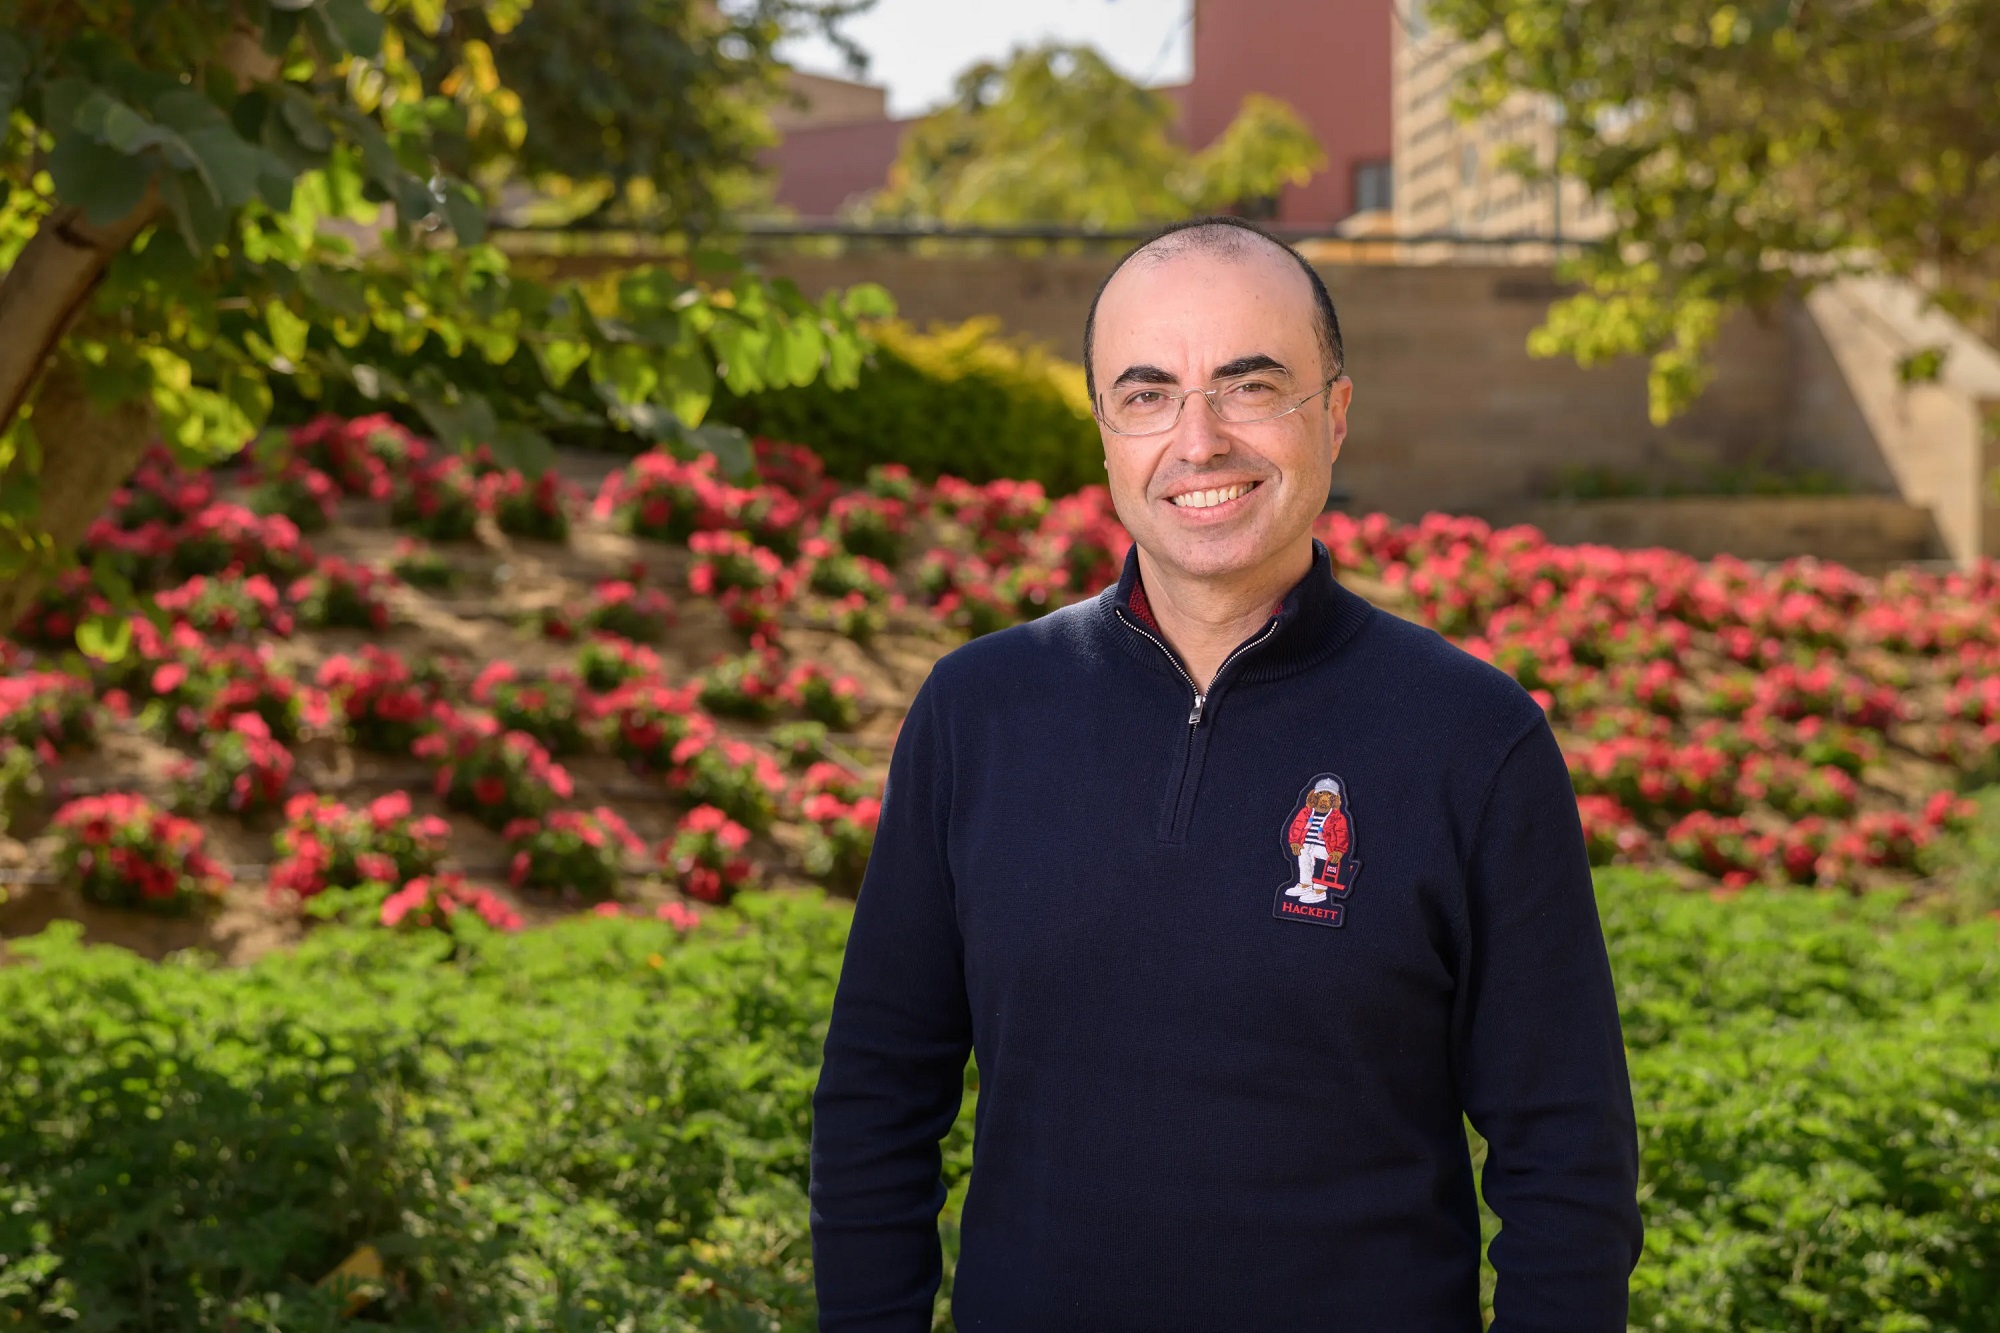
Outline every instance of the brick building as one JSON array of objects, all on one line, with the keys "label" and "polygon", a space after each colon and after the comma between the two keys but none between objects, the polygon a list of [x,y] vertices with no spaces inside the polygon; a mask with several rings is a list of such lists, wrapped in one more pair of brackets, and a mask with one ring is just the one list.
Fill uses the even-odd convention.
[{"label": "brick building", "polygon": [[1510,151],[1523,150],[1538,164],[1551,164],[1555,152],[1557,107],[1551,99],[1516,92],[1495,111],[1465,123],[1451,113],[1452,90],[1460,73],[1479,51],[1424,21],[1422,0],[1407,0],[1394,34],[1394,231],[1399,235],[1592,237],[1603,233],[1610,219],[1578,182],[1564,179],[1557,190],[1546,182],[1530,184],[1503,164]]},{"label": "brick building", "polygon": [[[1290,227],[1331,229],[1355,213],[1387,209],[1391,203],[1393,0],[1193,0],[1194,72],[1187,83],[1161,89],[1176,105],[1186,141],[1198,147],[1212,141],[1233,118],[1244,96],[1255,91],[1286,101],[1303,117],[1327,152],[1328,169],[1280,197],[1275,221]],[[805,105],[776,119],[784,139],[766,158],[776,177],[776,201],[805,217],[827,217],[883,185],[908,121],[888,119],[881,88],[802,73],[793,84]]]}]

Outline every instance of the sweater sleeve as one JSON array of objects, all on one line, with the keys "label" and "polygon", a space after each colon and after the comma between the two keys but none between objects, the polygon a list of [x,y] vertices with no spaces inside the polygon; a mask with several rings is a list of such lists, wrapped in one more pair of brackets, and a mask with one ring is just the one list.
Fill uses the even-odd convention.
[{"label": "sweater sleeve", "polygon": [[960,1111],[971,1029],[953,891],[943,852],[949,786],[930,684],[914,700],[894,749],[875,840],[857,901],[813,1101],[810,1200],[815,1279],[823,1333],[928,1333],[942,1273],[937,1217],[944,1201],[940,1143]]},{"label": "sweater sleeve", "polygon": [[1489,1253],[1498,1277],[1492,1333],[1624,1333],[1630,1275],[1641,1250],[1635,1122],[1613,983],[1593,892],[1586,848],[1564,759],[1546,721],[1538,717],[1513,746],[1490,783],[1467,865],[1467,949],[1456,1006],[1453,1058],[1464,1109],[1489,1146],[1482,1179],[1484,1197],[1502,1223]]}]

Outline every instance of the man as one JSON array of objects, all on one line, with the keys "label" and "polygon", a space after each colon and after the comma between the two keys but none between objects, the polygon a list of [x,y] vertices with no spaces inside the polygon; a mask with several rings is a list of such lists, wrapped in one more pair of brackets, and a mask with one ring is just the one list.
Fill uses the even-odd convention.
[{"label": "man", "polygon": [[[895,747],[876,843],[857,905],[815,1098],[811,1227],[825,1333],[921,1333],[940,1280],[940,1141],[958,1112],[968,1050],[979,1070],[975,1142],[951,1306],[961,1333],[1479,1330],[1479,1225],[1464,1120],[1487,1138],[1484,1196],[1498,1215],[1496,1329],[1623,1333],[1629,1274],[1639,1252],[1635,1132],[1612,985],[1567,769],[1541,711],[1513,681],[1427,630],[1375,610],[1337,582],[1310,528],[1326,497],[1352,394],[1332,301],[1303,259],[1245,223],[1213,219],[1171,230],[1128,256],[1103,287],[1086,328],[1086,364],[1116,510],[1136,541],[1117,587],[1030,624],[977,640],[943,658],[913,703]],[[1352,834],[1336,874],[1345,898],[1313,906],[1287,894],[1289,829],[1301,790],[1336,772]]]}]

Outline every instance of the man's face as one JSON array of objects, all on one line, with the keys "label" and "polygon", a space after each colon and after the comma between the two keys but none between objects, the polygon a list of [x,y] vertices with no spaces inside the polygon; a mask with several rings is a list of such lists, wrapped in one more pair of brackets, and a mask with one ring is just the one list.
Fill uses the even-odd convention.
[{"label": "man's face", "polygon": [[[1332,464],[1344,439],[1351,382],[1343,378],[1298,410],[1272,420],[1240,424],[1225,423],[1203,402],[1190,399],[1169,432],[1144,436],[1119,435],[1100,425],[1115,510],[1145,555],[1187,577],[1202,578],[1249,572],[1290,558],[1325,504]],[[1123,394],[1149,390],[1175,393],[1250,376],[1271,378],[1290,404],[1319,390],[1324,376],[1309,282],[1287,254],[1255,243],[1239,256],[1188,251],[1159,261],[1142,255],[1116,273],[1099,302],[1092,360],[1098,394],[1107,405]],[[1202,507],[1202,491],[1248,488],[1236,497]]]}]

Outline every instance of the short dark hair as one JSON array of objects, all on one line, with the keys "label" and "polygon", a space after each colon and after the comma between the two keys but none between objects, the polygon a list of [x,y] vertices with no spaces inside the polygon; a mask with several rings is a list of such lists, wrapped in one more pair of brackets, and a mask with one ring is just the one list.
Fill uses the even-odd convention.
[{"label": "short dark hair", "polygon": [[1184,220],[1164,227],[1123,256],[1101,282],[1091,301],[1084,328],[1083,353],[1086,383],[1094,409],[1096,401],[1093,358],[1095,318],[1099,302],[1110,281],[1127,263],[1146,253],[1159,253],[1162,258],[1190,251],[1215,253],[1230,257],[1243,253],[1255,238],[1289,255],[1304,273],[1312,290],[1323,368],[1330,378],[1337,378],[1344,370],[1344,345],[1335,306],[1321,276],[1296,248],[1257,224],[1242,218],[1221,215]]}]

